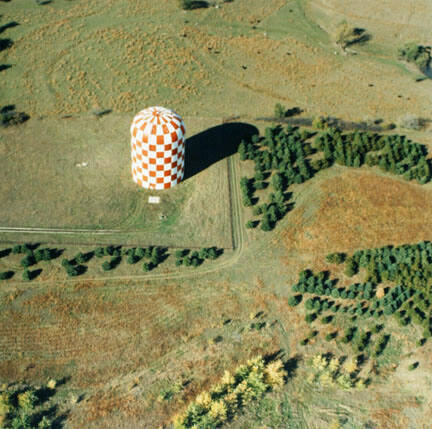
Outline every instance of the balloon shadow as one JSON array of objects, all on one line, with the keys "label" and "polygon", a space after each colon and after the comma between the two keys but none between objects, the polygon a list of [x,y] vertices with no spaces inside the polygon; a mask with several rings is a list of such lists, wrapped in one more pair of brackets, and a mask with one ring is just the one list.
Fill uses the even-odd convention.
[{"label": "balloon shadow", "polygon": [[236,153],[239,145],[242,140],[249,141],[252,136],[259,133],[258,129],[254,126],[246,123],[228,123],[216,126],[197,134],[187,139],[186,143],[184,180],[185,180],[197,174],[217,162]]}]

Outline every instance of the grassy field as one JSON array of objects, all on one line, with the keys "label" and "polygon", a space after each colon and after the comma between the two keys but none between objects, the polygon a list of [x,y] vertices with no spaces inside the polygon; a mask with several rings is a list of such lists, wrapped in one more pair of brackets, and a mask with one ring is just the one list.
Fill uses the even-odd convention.
[{"label": "grassy field", "polygon": [[[217,245],[221,247],[231,247],[231,238],[227,167],[223,159],[189,178],[176,187],[158,193],[162,203],[150,205],[147,198],[155,192],[140,188],[132,182],[130,170],[130,144],[128,140],[129,115],[112,114],[99,118],[89,116],[68,118],[59,121],[51,119],[41,120],[34,119],[18,128],[11,127],[5,130],[2,137],[3,155],[0,167],[9,180],[2,182],[0,211],[1,227],[10,227],[75,230],[108,230],[108,234],[42,234],[2,233],[3,239],[8,240],[78,243],[112,242],[120,244],[135,243],[175,246],[190,246]],[[213,145],[218,146],[222,142],[213,137],[207,141],[196,137],[201,131],[211,129],[218,122],[199,118],[191,118],[190,136],[198,155],[207,157]],[[204,208],[209,204],[213,207],[211,213]]]},{"label": "grassy field", "polygon": [[[14,43],[1,43],[0,59],[2,83],[0,106],[13,104],[32,118],[23,125],[0,129],[0,166],[4,176],[0,186],[0,226],[16,226],[77,229],[119,229],[118,233],[103,235],[56,235],[54,241],[42,234],[0,233],[2,240],[56,242],[68,259],[100,243],[137,243],[170,246],[232,246],[232,223],[246,224],[253,209],[245,207],[231,220],[227,157],[233,153],[241,133],[265,128],[256,118],[272,116],[275,102],[304,110],[303,117],[325,114],[348,120],[380,119],[396,123],[407,112],[424,118],[430,110],[431,81],[414,82],[419,73],[396,60],[396,47],[412,39],[430,45],[427,1],[362,2],[327,0],[238,0],[192,11],[181,11],[175,1],[123,0],[55,0],[43,6],[27,0],[1,2],[1,37]],[[354,320],[343,315],[328,325],[306,323],[304,306],[290,307],[291,288],[302,269],[329,270],[345,285],[349,282],[341,267],[325,264],[326,254],[430,240],[431,184],[419,185],[365,166],[357,169],[333,166],[305,183],[291,186],[293,206],[272,232],[240,228],[236,252],[226,251],[217,262],[206,261],[200,268],[175,267],[172,255],[155,271],[155,277],[143,277],[139,267],[122,262],[110,277],[100,268],[101,259],[92,258],[87,274],[69,283],[58,259],[43,266],[45,271],[31,283],[21,281],[21,275],[0,283],[0,380],[6,384],[24,381],[40,386],[52,378],[61,381],[56,389],[65,428],[168,428],[172,417],[223,375],[256,354],[279,354],[290,372],[285,386],[251,407],[226,426],[234,429],[265,428],[429,428],[431,419],[431,339],[420,347],[415,343],[421,334],[417,326],[400,327],[392,319],[387,326],[392,338],[379,360],[368,359],[360,368],[359,377],[372,377],[365,391],[312,384],[310,360],[319,352],[352,359],[356,355],[342,342],[325,340],[325,335]],[[135,112],[147,106],[161,104],[174,109],[185,118],[191,153],[191,176],[174,189],[161,193],[161,206],[147,205],[148,191],[137,190],[130,177],[129,124]],[[333,43],[334,26],[343,19],[370,32],[372,39],[346,55]],[[412,140],[432,148],[430,127],[407,133]],[[20,256],[0,257],[0,271],[18,267]],[[239,177],[254,175],[252,162],[235,164]],[[303,347],[300,342],[315,327],[320,332]],[[112,109],[112,113],[96,118],[93,110]],[[368,329],[371,322],[358,319],[360,329]],[[411,371],[409,365],[417,361],[420,367]],[[266,198],[271,189],[260,191]],[[88,167],[75,166],[88,161]]]}]

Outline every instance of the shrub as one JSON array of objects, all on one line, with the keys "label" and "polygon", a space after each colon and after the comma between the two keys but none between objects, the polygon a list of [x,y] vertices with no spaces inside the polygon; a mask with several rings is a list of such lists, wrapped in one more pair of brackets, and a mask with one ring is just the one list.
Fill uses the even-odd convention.
[{"label": "shrub", "polygon": [[112,256],[114,253],[114,246],[110,245],[108,246],[106,246],[104,250],[104,254],[107,256]]},{"label": "shrub", "polygon": [[29,281],[33,278],[31,278],[31,273],[28,269],[24,270],[22,276],[23,280],[28,281]]},{"label": "shrub", "polygon": [[25,268],[26,268],[35,264],[36,262],[36,260],[34,256],[32,255],[27,255],[20,261],[20,265]]},{"label": "shrub", "polygon": [[326,261],[330,263],[334,263],[339,264],[343,263],[346,259],[346,254],[344,253],[331,253],[326,256]]},{"label": "shrub", "polygon": [[97,249],[96,247],[94,254],[95,252],[96,257],[100,258],[104,256],[105,255],[105,251],[103,247],[98,247]]},{"label": "shrub", "polygon": [[66,272],[68,276],[72,277],[80,275],[79,274],[79,268],[78,266],[68,265],[66,268]]},{"label": "shrub", "polygon": [[184,249],[178,249],[180,250],[176,250],[174,254],[177,259],[180,259],[186,254]]},{"label": "shrub", "polygon": [[335,337],[334,333],[327,333],[325,337],[326,341],[331,341]]},{"label": "shrub", "polygon": [[102,263],[102,267],[103,271],[108,271],[112,269],[111,262],[112,261],[105,261]]},{"label": "shrub", "polygon": [[345,21],[340,22],[336,29],[335,37],[335,41],[343,50],[350,45],[357,43],[363,42],[368,40],[370,36],[365,33],[365,30],[351,26]]},{"label": "shrub", "polygon": [[321,319],[322,323],[327,324],[328,324],[333,320],[333,316],[329,315],[328,315],[326,316],[325,316]]},{"label": "shrub", "polygon": [[128,256],[126,260],[127,263],[130,264],[136,264],[134,263],[138,262],[139,258],[138,256],[131,252]]},{"label": "shrub", "polygon": [[81,252],[80,252],[76,254],[74,258],[75,260],[78,264],[82,264],[86,262],[87,260],[86,256]]},{"label": "shrub", "polygon": [[284,118],[286,115],[287,110],[282,104],[278,103],[275,106],[274,110],[274,114],[275,118],[280,119]]},{"label": "shrub", "polygon": [[148,272],[151,271],[152,267],[152,264],[149,262],[144,262],[142,266],[142,268],[144,272]]},{"label": "shrub", "polygon": [[431,47],[426,47],[412,42],[406,44],[398,50],[399,58],[416,64],[419,69],[423,72],[427,70],[431,59]]},{"label": "shrub", "polygon": [[246,228],[250,229],[254,228],[256,224],[255,223],[254,221],[250,220],[248,222],[247,220],[246,227]]},{"label": "shrub", "polygon": [[13,254],[17,254],[24,253],[23,246],[19,245],[15,245],[12,249],[12,252]]},{"label": "shrub", "polygon": [[316,321],[317,316],[316,313],[310,313],[305,316],[305,321],[308,323],[312,323],[315,319]]},{"label": "shrub", "polygon": [[412,370],[416,369],[419,365],[419,362],[413,362],[415,363],[410,364],[408,368],[408,370],[412,371]]},{"label": "shrub", "polygon": [[294,295],[296,296],[292,296],[288,299],[288,303],[290,306],[294,306],[298,305],[301,301],[302,297],[302,295]]}]

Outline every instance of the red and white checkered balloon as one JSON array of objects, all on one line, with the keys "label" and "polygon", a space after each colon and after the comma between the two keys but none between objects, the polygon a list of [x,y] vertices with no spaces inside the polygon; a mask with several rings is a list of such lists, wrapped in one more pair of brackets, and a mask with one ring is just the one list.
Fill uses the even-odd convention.
[{"label": "red and white checkered balloon", "polygon": [[180,116],[171,110],[161,107],[151,107],[139,112],[134,118],[131,127],[132,172],[133,180],[142,187],[149,189],[167,189],[173,187],[182,180],[184,173],[185,145],[185,126]]}]

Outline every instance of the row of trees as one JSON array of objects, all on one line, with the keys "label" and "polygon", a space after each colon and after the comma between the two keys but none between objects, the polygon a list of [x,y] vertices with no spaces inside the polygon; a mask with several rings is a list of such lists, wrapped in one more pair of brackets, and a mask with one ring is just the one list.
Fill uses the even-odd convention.
[{"label": "row of trees", "polygon": [[[64,258],[61,263],[68,276],[73,277],[78,276],[86,272],[87,268],[86,264],[94,257],[107,259],[102,262],[101,266],[104,271],[111,271],[117,267],[125,256],[127,264],[135,264],[144,259],[142,266],[143,272],[148,272],[155,268],[167,258],[167,249],[162,247],[152,246],[145,248],[138,247],[128,248],[123,248],[120,246],[109,245],[104,247],[98,247],[93,251],[84,253],[79,251],[73,258]],[[23,275],[23,280],[31,280],[39,275],[43,271],[40,269],[32,270],[28,269],[41,261],[49,261],[56,258],[62,254],[64,250],[44,248],[39,249],[37,244],[20,244],[13,247],[0,250],[0,258],[13,254],[24,254],[19,264],[24,268]],[[175,253],[177,266],[182,265],[195,267],[201,265],[206,259],[215,260],[223,253],[223,249],[219,249],[216,247],[207,247],[191,253],[188,249],[178,250]],[[14,271],[5,271],[0,273],[0,280],[7,280],[14,276]]]},{"label": "row of trees", "polygon": [[189,249],[177,250],[175,253],[176,261],[175,263],[177,267],[182,265],[187,267],[191,266],[195,268],[199,266],[207,259],[214,260],[218,258],[223,251],[222,249],[218,249],[215,247],[208,248],[203,248],[198,251],[193,251],[191,253]]},{"label": "row of trees", "polygon": [[314,168],[326,168],[335,162],[341,165],[355,167],[359,167],[366,163],[369,166],[377,166],[384,171],[403,176],[407,180],[414,179],[423,184],[430,181],[432,170],[430,162],[427,158],[427,150],[425,146],[411,141],[404,136],[398,135],[391,135],[381,136],[375,133],[365,132],[357,132],[343,134],[337,129],[330,129],[315,138],[315,148],[323,153],[324,159],[314,163]]}]

